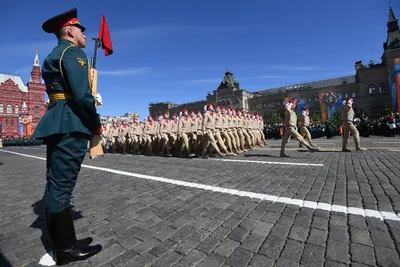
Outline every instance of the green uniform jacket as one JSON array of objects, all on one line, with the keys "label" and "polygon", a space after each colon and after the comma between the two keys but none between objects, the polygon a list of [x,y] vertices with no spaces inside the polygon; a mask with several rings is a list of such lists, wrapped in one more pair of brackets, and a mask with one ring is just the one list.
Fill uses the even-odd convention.
[{"label": "green uniform jacket", "polygon": [[98,129],[101,125],[99,117],[96,111],[95,103],[95,99],[91,93],[89,79],[89,66],[87,57],[84,51],[74,44],[69,41],[61,39],[58,44],[44,61],[42,68],[42,74],[46,87],[46,92],[49,95],[55,92],[65,92],[73,95],[73,100],[58,100],[50,103],[46,112],[38,124],[33,135],[34,138],[42,139],[55,134],[65,134],[75,132],[80,132],[90,135],[92,131]]}]

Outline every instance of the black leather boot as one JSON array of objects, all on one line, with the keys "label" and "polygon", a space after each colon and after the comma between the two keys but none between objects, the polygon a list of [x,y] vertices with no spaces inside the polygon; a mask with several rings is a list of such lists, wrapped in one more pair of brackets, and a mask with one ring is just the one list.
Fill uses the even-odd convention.
[{"label": "black leather boot", "polygon": [[72,216],[70,212],[69,207],[60,212],[56,213],[47,213],[48,218],[47,223],[47,227],[49,236],[53,246],[53,254],[54,260],[57,265],[62,265],[70,263],[68,262],[79,261],[84,260],[89,258],[101,251],[102,247],[101,245],[90,246],[81,244],[80,242],[77,242]]},{"label": "black leather boot", "polygon": [[[93,242],[93,238],[91,237],[87,237],[85,238],[76,240],[78,241],[76,242],[80,244],[78,245],[86,246],[92,243]],[[45,221],[46,229],[48,229],[49,222],[49,218],[48,213],[49,213],[47,208],[45,208]],[[54,244],[52,240],[51,239],[50,234],[48,234],[49,240],[52,247],[54,251]]]}]

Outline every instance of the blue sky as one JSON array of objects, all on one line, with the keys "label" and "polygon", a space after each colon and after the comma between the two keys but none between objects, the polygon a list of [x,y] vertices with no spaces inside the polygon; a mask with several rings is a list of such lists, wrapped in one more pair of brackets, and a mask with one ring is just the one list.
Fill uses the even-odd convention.
[{"label": "blue sky", "polygon": [[[99,71],[98,90],[102,96],[104,104],[98,111],[104,115],[118,115],[128,112],[139,112],[141,119],[148,115],[148,102],[169,101],[180,103],[205,99],[207,92],[217,89],[227,67],[231,70],[243,88],[252,91],[316,80],[354,74],[354,62],[360,60],[366,63],[370,60],[379,61],[382,54],[382,45],[386,38],[389,3],[383,0],[338,0],[332,1],[310,0],[301,1],[295,0],[278,1],[256,0],[249,1],[229,0],[217,0],[189,1],[185,0],[107,1],[73,1],[63,2],[44,0],[40,1],[24,1],[23,5],[16,1],[6,1],[0,12],[3,21],[2,36],[7,38],[0,41],[0,73],[20,75],[25,84],[29,79],[36,48],[38,48],[41,63],[57,42],[54,36],[41,30],[42,23],[49,18],[77,6],[79,20],[85,27],[88,38],[97,36],[101,14],[105,14],[110,30],[115,54],[107,57],[100,51],[97,67]],[[94,42],[90,40],[85,51],[90,58],[93,54]],[[400,18],[400,2],[392,3],[396,18]]]}]

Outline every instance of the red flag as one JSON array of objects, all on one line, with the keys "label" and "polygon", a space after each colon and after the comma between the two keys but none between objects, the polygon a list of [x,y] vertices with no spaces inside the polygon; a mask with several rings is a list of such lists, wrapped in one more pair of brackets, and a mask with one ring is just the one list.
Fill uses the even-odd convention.
[{"label": "red flag", "polygon": [[102,48],[105,54],[105,56],[108,56],[112,54],[113,52],[112,44],[109,30],[108,25],[107,23],[104,15],[103,14],[101,20],[100,24],[100,28],[98,37],[102,42]]}]

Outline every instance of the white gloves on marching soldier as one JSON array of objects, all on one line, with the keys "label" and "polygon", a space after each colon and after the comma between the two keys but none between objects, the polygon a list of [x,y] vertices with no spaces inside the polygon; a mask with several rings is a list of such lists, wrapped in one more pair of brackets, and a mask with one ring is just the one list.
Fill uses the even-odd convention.
[{"label": "white gloves on marching soldier", "polygon": [[102,98],[100,94],[98,92],[96,95],[96,101],[98,106],[101,106],[102,104]]}]

